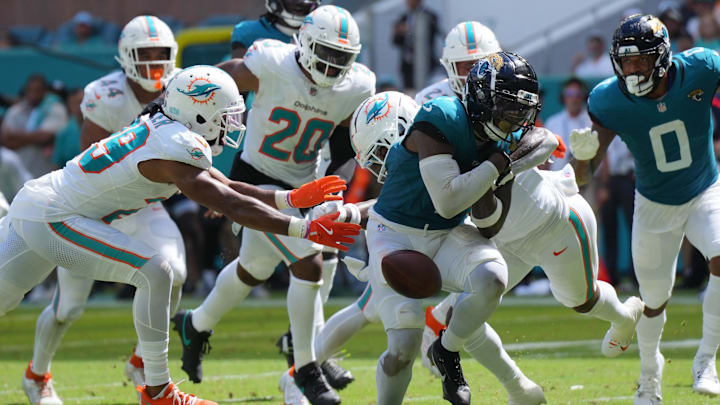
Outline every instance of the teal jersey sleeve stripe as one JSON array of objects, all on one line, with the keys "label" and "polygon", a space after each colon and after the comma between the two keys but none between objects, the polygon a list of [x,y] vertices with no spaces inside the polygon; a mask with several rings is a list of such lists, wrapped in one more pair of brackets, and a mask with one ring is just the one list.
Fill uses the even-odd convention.
[{"label": "teal jersey sleeve stripe", "polygon": [[292,263],[298,262],[300,259],[291,252],[279,239],[276,235],[270,233],[264,232],[266,236],[270,241],[286,258],[288,260]]},{"label": "teal jersey sleeve stripe", "polygon": [[137,254],[111,245],[93,238],[78,231],[68,226],[63,222],[55,222],[49,224],[50,228],[60,237],[80,247],[102,256],[128,265],[136,269],[141,267],[150,259]]},{"label": "teal jersey sleeve stripe", "polygon": [[580,243],[583,258],[586,281],[587,286],[586,301],[592,300],[595,287],[594,286],[593,268],[592,265],[590,247],[590,239],[583,222],[582,221],[577,213],[570,207],[569,220],[574,229]]}]

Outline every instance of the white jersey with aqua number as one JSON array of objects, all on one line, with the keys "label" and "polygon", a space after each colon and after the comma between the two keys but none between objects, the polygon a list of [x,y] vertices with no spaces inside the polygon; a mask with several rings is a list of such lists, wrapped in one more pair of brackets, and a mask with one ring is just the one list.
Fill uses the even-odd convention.
[{"label": "white jersey with aqua number", "polygon": [[375,75],[363,65],[355,63],[344,79],[333,87],[318,87],[304,75],[296,59],[297,46],[274,40],[259,40],[250,47],[244,57],[245,66],[259,79],[259,88],[255,96],[248,118],[242,159],[266,175],[295,187],[313,180],[318,160],[318,152],[338,124],[351,116],[357,106],[375,92]]},{"label": "white jersey with aqua number", "polygon": [[159,113],[152,117],[145,115],[123,130],[94,144],[67,163],[66,167],[26,183],[13,201],[8,216],[35,221],[54,222],[78,215],[102,221],[109,224],[114,220],[131,214],[154,202],[166,199],[179,191],[174,184],[153,182],[142,176],[138,168],[138,163],[153,159],[177,161],[206,170],[212,166],[212,156],[208,143],[199,135]]},{"label": "white jersey with aqua number", "polygon": [[456,95],[451,88],[449,83],[449,79],[446,78],[431,85],[423,89],[415,95],[415,100],[418,105],[421,105],[428,101],[441,96],[455,97]]},{"label": "white jersey with aqua number", "polygon": [[127,81],[125,74],[121,71],[115,71],[88,84],[84,90],[84,96],[81,107],[84,117],[110,133],[116,132],[133,123],[144,107],[136,98]]}]

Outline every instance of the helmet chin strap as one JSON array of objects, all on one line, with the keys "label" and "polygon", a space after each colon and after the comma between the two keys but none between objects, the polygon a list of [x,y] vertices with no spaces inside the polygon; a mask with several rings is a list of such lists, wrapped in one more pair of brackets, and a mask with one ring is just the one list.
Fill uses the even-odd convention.
[{"label": "helmet chin strap", "polygon": [[653,91],[654,86],[654,82],[651,76],[647,81],[642,81],[646,78],[642,75],[629,75],[625,77],[625,83],[627,88],[630,93],[636,96],[643,96],[648,94]]}]

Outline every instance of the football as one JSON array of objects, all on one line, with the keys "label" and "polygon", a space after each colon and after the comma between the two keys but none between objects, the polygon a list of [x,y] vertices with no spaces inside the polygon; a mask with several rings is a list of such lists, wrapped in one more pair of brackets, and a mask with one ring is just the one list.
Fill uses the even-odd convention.
[{"label": "football", "polygon": [[390,253],[383,258],[381,264],[383,276],[389,285],[398,293],[409,298],[420,299],[431,297],[438,293],[441,289],[442,283],[440,272],[433,260],[422,253],[411,250],[401,250]]}]

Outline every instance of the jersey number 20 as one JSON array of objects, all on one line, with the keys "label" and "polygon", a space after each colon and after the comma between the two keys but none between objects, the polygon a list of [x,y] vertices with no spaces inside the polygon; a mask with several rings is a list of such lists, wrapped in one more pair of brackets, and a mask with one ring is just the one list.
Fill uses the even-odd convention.
[{"label": "jersey number 20", "polygon": [[[302,163],[311,162],[316,159],[318,150],[323,141],[329,137],[334,126],[333,122],[315,118],[308,120],[295,147],[292,152],[285,150],[279,148],[276,144],[296,135],[301,124],[301,120],[298,113],[294,111],[280,107],[277,107],[272,110],[268,119],[274,123],[279,123],[283,122],[287,123],[286,127],[265,137],[260,148],[261,153],[277,160],[284,161],[288,161],[291,156],[296,163]],[[313,137],[318,133],[320,134],[313,143]]]},{"label": "jersey number 20", "polygon": [[[680,170],[689,167],[692,162],[688,135],[683,121],[679,120],[675,120],[653,127],[649,131],[652,149],[654,154],[657,168],[660,172],[670,172]],[[671,133],[675,135],[679,146],[680,158],[669,162],[667,156],[662,139],[663,136]]]}]

